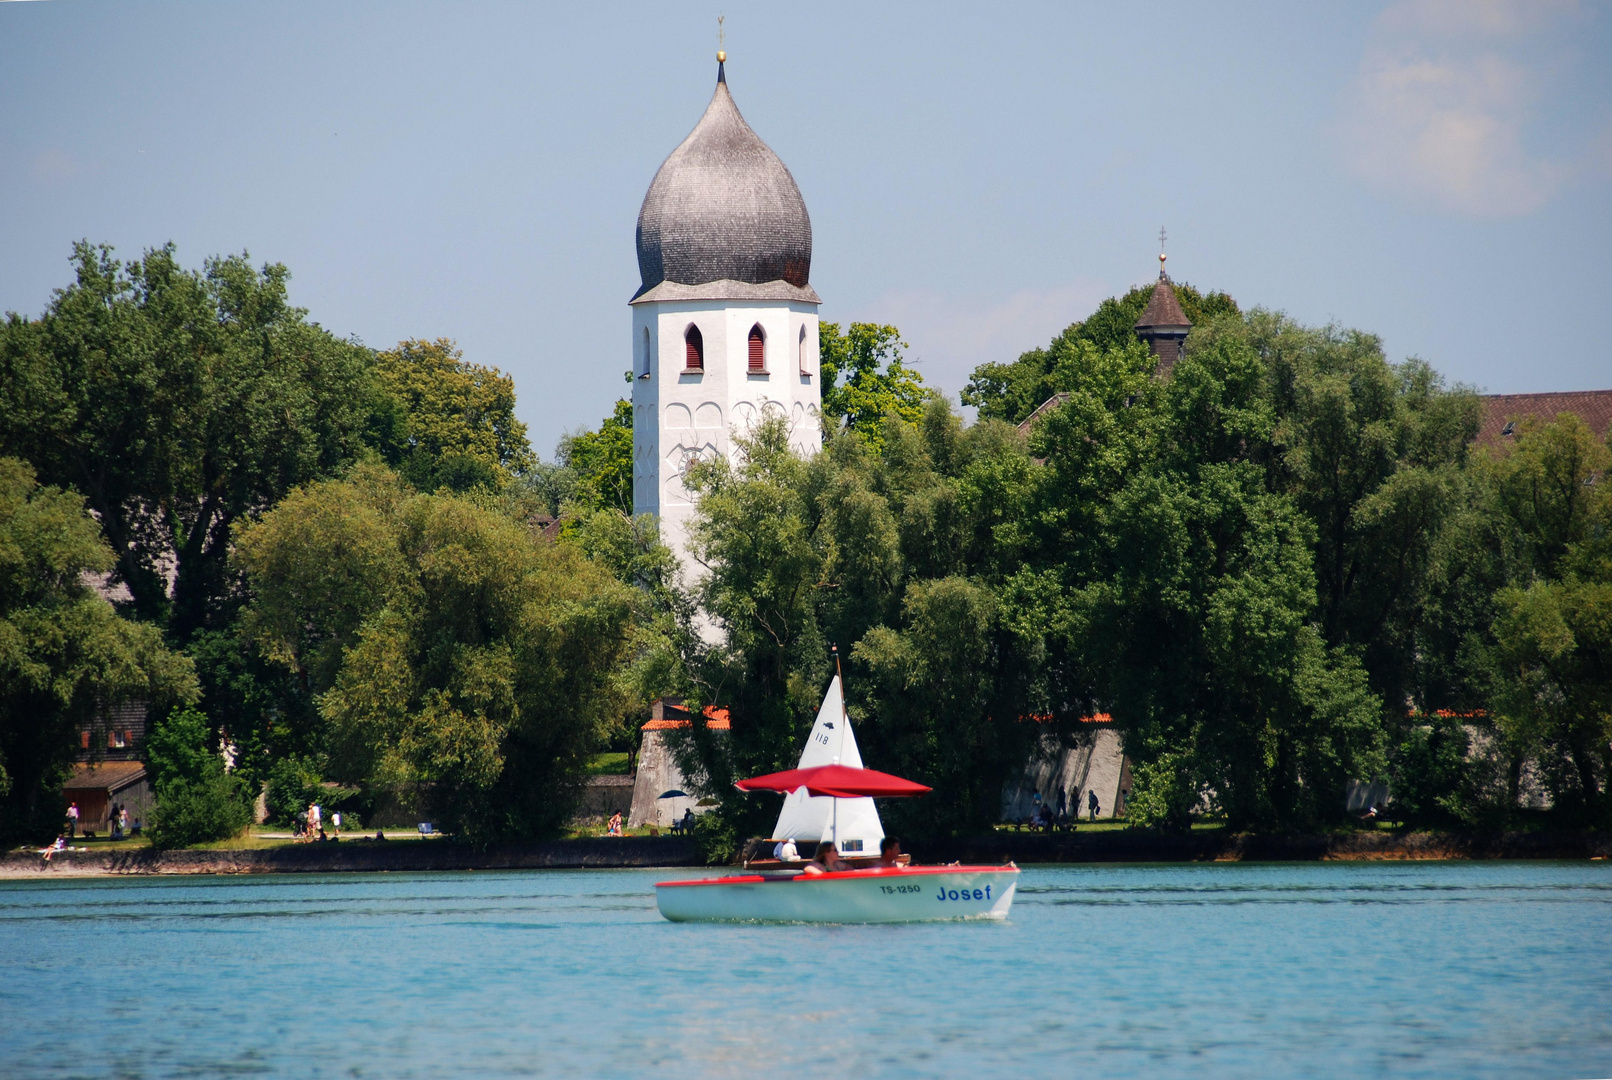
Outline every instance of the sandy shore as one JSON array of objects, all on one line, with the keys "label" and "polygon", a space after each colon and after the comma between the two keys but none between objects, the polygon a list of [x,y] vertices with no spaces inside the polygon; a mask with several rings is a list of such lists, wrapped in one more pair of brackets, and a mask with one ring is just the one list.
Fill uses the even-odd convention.
[{"label": "sandy shore", "polygon": [[9,852],[0,857],[0,878],[37,877],[47,874],[65,876],[383,872],[496,869],[641,867],[695,865],[699,860],[693,841],[679,838],[624,837],[497,845],[482,850],[444,840],[380,842],[361,840],[236,850],[70,850],[54,854],[48,864],[36,849]]}]

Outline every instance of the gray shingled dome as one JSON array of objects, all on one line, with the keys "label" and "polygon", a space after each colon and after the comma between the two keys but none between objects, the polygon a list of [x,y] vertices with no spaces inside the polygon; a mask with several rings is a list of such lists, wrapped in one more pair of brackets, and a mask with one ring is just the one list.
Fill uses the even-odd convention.
[{"label": "gray shingled dome", "polygon": [[700,122],[660,167],[642,204],[637,227],[637,247],[642,283],[635,300],[664,282],[695,286],[730,280],[755,286],[779,281],[807,294],[812,245],[810,219],[797,185],[779,157],[749,128],[732,100],[720,65],[718,86]]}]

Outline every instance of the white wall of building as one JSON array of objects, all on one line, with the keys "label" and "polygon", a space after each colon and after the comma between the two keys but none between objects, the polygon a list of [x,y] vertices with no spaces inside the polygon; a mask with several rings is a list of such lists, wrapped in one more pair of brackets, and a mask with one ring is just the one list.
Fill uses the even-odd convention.
[{"label": "white wall of building", "polygon": [[[681,300],[633,304],[634,512],[658,515],[661,539],[687,563],[688,524],[695,508],[681,481],[684,462],[691,453],[708,458],[735,453],[734,436],[746,433],[765,412],[778,412],[790,420],[792,446],[805,455],[821,448],[819,346],[816,305],[791,301],[700,301]],[[691,324],[699,326],[704,342],[704,372],[685,372],[685,330]],[[748,337],[751,326],[760,325],[766,337],[766,374],[749,373]]]}]

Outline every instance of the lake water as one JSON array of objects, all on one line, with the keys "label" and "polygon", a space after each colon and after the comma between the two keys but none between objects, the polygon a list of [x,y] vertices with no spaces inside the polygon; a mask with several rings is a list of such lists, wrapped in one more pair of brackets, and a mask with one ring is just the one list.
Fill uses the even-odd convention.
[{"label": "lake water", "polygon": [[683,1076],[1095,1076],[1612,1076],[1612,864],[1601,862],[1027,867],[1009,922],[856,927],[675,925],[659,919],[650,886],[675,871],[551,871],[450,874],[0,881],[0,1076],[274,1076],[292,1077]]}]

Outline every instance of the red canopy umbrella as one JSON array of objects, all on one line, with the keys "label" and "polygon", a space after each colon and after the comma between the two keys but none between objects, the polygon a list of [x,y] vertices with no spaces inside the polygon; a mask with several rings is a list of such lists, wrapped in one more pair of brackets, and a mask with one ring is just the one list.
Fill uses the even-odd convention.
[{"label": "red canopy umbrella", "polygon": [[810,795],[840,798],[873,797],[911,797],[929,793],[932,788],[875,770],[832,764],[810,768],[789,770],[738,781],[735,786],[741,791],[768,791],[791,792],[804,787]]}]

